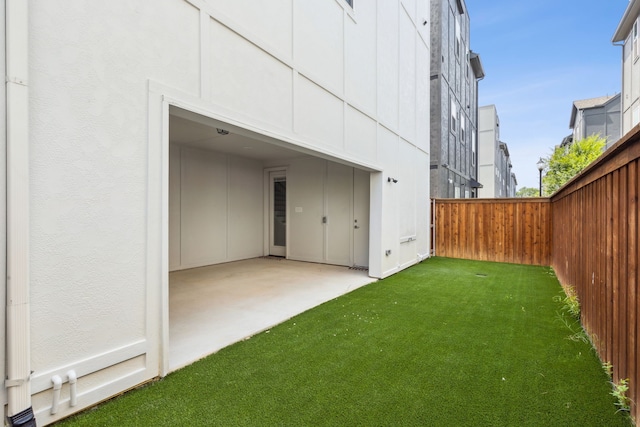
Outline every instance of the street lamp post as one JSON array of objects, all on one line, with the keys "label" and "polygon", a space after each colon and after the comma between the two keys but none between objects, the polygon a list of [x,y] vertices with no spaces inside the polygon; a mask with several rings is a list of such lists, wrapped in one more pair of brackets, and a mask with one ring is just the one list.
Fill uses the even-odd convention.
[{"label": "street lamp post", "polygon": [[545,164],[544,160],[541,157],[537,163],[537,167],[539,171],[539,196],[542,197],[542,172],[544,168]]}]

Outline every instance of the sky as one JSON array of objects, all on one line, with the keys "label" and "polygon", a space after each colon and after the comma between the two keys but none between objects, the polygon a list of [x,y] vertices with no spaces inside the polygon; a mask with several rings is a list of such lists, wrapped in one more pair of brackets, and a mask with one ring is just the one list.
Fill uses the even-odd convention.
[{"label": "sky", "polygon": [[507,143],[519,188],[526,187],[538,188],[539,176],[536,164],[540,157],[547,157],[564,137],[573,133],[569,126],[573,101],[621,93],[621,75],[622,47],[612,44],[611,40],[628,4],[628,0],[539,0],[533,1],[493,0],[466,0],[470,21],[470,49],[479,54],[486,76],[479,84],[479,106],[495,104],[500,122],[500,141]]}]

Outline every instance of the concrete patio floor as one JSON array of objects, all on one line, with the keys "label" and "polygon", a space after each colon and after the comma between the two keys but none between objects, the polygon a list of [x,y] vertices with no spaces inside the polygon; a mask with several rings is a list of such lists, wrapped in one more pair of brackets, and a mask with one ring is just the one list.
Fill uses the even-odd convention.
[{"label": "concrete patio floor", "polygon": [[173,272],[169,273],[169,364],[171,372],[236,342],[267,329],[309,309],[377,280],[367,276],[367,272],[339,266],[293,261],[277,258],[257,258],[246,260]]}]

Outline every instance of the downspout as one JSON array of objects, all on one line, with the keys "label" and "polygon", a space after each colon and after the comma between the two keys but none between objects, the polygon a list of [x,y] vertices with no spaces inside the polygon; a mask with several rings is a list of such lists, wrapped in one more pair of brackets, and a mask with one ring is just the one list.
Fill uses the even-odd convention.
[{"label": "downspout", "polygon": [[6,113],[7,127],[6,143],[7,203],[7,231],[6,326],[6,372],[5,387],[7,391],[7,421],[10,426],[37,426],[31,403],[29,273],[29,139],[28,118],[29,114],[28,73],[28,2],[23,0],[5,0]]},{"label": "downspout", "polygon": [[614,46],[618,46],[622,48],[621,57],[620,75],[622,88],[620,95],[620,117],[618,125],[621,133],[621,137],[625,135],[623,134],[624,130],[624,108],[625,104],[624,97],[624,47],[626,43],[626,39],[618,42],[613,41],[612,43]]}]

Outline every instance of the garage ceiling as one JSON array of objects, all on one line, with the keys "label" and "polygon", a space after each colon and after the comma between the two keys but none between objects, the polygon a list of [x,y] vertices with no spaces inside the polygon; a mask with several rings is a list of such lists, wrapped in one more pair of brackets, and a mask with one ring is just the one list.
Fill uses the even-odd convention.
[{"label": "garage ceiling", "polygon": [[304,156],[302,153],[278,146],[246,136],[233,133],[230,126],[220,123],[205,124],[200,121],[191,120],[171,114],[169,125],[169,142],[195,148],[220,152],[260,160],[278,160]]}]

